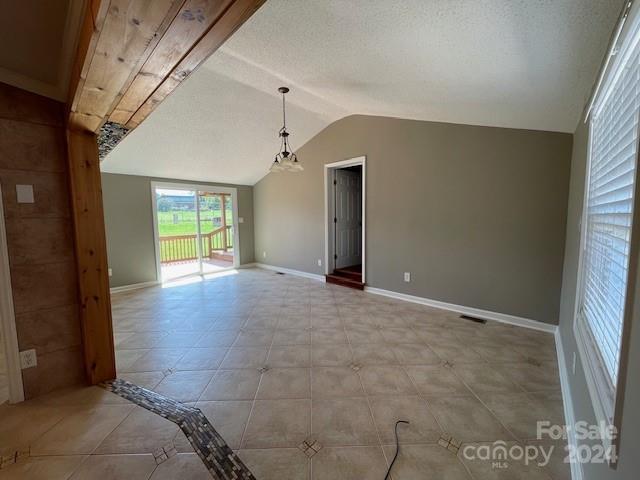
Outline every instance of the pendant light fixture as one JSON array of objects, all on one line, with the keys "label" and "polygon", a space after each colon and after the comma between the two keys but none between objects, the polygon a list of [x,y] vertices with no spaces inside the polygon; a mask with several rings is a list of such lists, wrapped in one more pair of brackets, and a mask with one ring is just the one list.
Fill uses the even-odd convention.
[{"label": "pendant light fixture", "polygon": [[305,170],[299,162],[295,153],[293,153],[288,141],[289,134],[286,128],[285,94],[289,92],[289,88],[285,87],[281,87],[277,90],[282,94],[283,118],[283,126],[279,131],[279,136],[281,139],[281,145],[279,153],[277,153],[273,162],[270,168],[270,172],[277,172],[286,171],[297,172]]}]

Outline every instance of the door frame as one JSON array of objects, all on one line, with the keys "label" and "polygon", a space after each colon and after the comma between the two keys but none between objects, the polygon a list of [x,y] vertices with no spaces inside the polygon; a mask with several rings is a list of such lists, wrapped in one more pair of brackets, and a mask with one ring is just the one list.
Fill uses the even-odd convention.
[{"label": "door frame", "polygon": [[[234,260],[233,267],[222,269],[219,271],[224,271],[232,269],[237,269],[240,265],[240,243],[238,213],[237,188],[191,183],[152,181],[150,184],[150,188],[152,204],[152,211],[154,235],[154,246],[156,266],[156,280],[161,283],[162,281],[159,242],[159,233],[157,213],[157,201],[155,193],[156,188],[160,188],[184,190],[192,190],[196,191],[196,198],[198,191],[204,191],[212,193],[217,193],[230,194],[232,201],[233,227],[234,231],[233,238]],[[203,275],[202,271],[187,275]],[[197,221],[199,220],[199,216],[198,209],[196,209]]]},{"label": "door frame", "polygon": [[0,327],[2,331],[4,353],[8,379],[9,403],[18,403],[24,401],[24,389],[21,369],[14,309],[7,241],[2,192],[0,185],[0,297]]},{"label": "door frame", "polygon": [[324,270],[326,275],[330,273],[330,266],[334,262],[330,263],[330,255],[332,251],[330,236],[335,227],[330,220],[329,213],[334,203],[331,193],[336,169],[352,166],[362,165],[362,173],[361,178],[362,186],[361,190],[362,194],[362,245],[361,249],[362,253],[362,283],[366,283],[366,156],[360,156],[336,162],[330,163],[324,165],[324,212],[325,234],[324,238],[325,248],[325,255]]}]

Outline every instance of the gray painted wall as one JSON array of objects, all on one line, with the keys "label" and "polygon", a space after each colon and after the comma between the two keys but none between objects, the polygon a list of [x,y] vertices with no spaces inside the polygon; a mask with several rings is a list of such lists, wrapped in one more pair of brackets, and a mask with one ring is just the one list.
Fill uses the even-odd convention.
[{"label": "gray painted wall", "polygon": [[[562,288],[559,327],[566,365],[571,369],[574,351],[577,356],[576,373],[568,371],[570,392],[576,421],[583,420],[595,425],[595,417],[583,370],[579,358],[573,329],[574,311],[577,282],[580,237],[579,226],[583,203],[587,157],[588,133],[588,126],[581,122],[575,133],[571,171],[563,281]],[[637,478],[640,471],[640,457],[637,453],[637,448],[640,443],[640,413],[637,408],[640,403],[640,379],[637,368],[640,362],[640,267],[635,285],[634,302],[629,343],[628,364],[630,369],[627,370],[619,454],[620,458],[617,470],[613,470],[604,465],[596,465],[588,464],[584,466],[585,480],[619,480]]]},{"label": "gray painted wall", "polygon": [[[367,155],[366,189],[367,285],[466,306],[519,316],[554,324],[558,322],[572,138],[569,134],[460,125],[364,116],[350,116],[332,124],[296,152],[306,168],[302,173],[269,174],[254,186],[256,261],[317,274],[325,273],[317,264],[318,258],[324,260],[324,223],[323,164],[357,156]],[[403,283],[404,271],[411,271],[412,283]]]},{"label": "gray painted wall", "polygon": [[[147,282],[156,280],[156,273],[152,207],[150,185],[151,181],[163,181],[175,183],[190,183],[185,181],[138,176],[102,173],[102,184],[109,267],[114,271],[110,281],[111,287]],[[254,262],[253,223],[253,187],[199,182],[193,182],[198,184],[235,187],[238,189],[238,215],[244,218],[244,223],[239,225],[240,247],[240,260],[241,264]]]}]

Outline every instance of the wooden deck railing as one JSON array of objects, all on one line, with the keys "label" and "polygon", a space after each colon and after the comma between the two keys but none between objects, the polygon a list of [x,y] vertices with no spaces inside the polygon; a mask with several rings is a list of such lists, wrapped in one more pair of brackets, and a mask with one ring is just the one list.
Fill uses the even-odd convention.
[{"label": "wooden deck railing", "polygon": [[[197,245],[197,234],[190,235],[164,236],[159,237],[160,247],[160,258],[161,264],[179,263],[197,260],[198,256]],[[213,255],[218,252],[226,252],[233,248],[233,226],[223,226],[209,233],[201,234],[201,250],[203,258],[213,258]]]}]

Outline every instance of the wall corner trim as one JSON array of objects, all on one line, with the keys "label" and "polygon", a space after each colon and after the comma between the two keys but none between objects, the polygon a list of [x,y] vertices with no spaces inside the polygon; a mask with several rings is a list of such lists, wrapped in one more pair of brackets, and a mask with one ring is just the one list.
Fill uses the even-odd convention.
[{"label": "wall corner trim", "polygon": [[255,263],[253,264],[246,264],[242,266],[246,268],[250,266],[284,273],[311,279],[316,281],[325,282],[325,277],[322,275],[305,272],[292,269],[275,266],[261,263]]},{"label": "wall corner trim", "polygon": [[373,287],[366,286],[365,291],[374,294],[402,300],[451,311],[467,315],[495,321],[554,334],[558,326],[538,321],[506,314],[489,311],[476,308],[458,305],[416,296]]},{"label": "wall corner trim", "polygon": [[[564,410],[565,424],[571,427],[568,432],[568,444],[570,449],[575,453],[578,446],[574,426],[576,422],[572,398],[569,381],[569,375],[566,363],[562,340],[559,327],[554,334],[555,339],[556,351],[559,372]],[[584,476],[581,462],[572,462],[570,464],[572,480],[583,480]]]},{"label": "wall corner trim", "polygon": [[110,294],[116,293],[139,289],[158,285],[162,282],[156,281],[148,281],[150,282],[145,282],[121,286],[110,288]]}]

